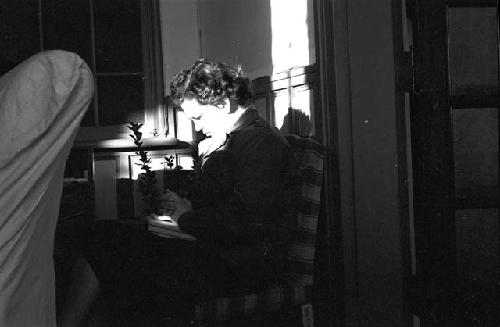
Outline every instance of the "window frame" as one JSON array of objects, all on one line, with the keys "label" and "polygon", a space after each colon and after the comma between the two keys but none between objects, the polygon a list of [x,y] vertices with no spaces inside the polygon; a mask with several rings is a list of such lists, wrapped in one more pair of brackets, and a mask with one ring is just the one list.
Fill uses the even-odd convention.
[{"label": "window frame", "polygon": [[[140,0],[141,31],[143,76],[144,82],[144,126],[142,127],[143,137],[146,141],[149,139],[168,139],[169,131],[172,127],[172,123],[168,121],[168,113],[164,99],[163,60],[161,34],[159,12],[159,0]],[[75,146],[87,146],[91,145],[99,147],[102,141],[129,139],[129,130],[125,124],[105,126],[100,126],[98,123],[94,126],[81,126],[76,137],[75,142]],[[94,103],[89,110],[94,109],[94,117],[98,116],[97,94],[98,90],[96,87],[96,93],[93,99]],[[92,30],[92,47],[94,47],[94,33]],[[92,56],[95,56],[95,49],[92,48]],[[95,65],[95,58],[93,58],[91,65]],[[94,29],[93,21],[90,28]],[[97,76],[94,75],[94,80],[97,81]],[[95,75],[95,66],[93,70]]]},{"label": "window frame", "polygon": [[[321,140],[321,120],[319,111],[321,103],[319,84],[319,76],[316,62],[310,65],[299,67],[295,67],[271,76],[260,77],[253,80],[254,92],[255,94],[254,99],[256,103],[261,100],[265,100],[265,108],[260,108],[266,112],[264,117],[269,121],[271,125],[281,128],[281,126],[276,126],[275,118],[276,114],[276,109],[274,105],[275,96],[279,93],[287,95],[288,111],[289,115],[295,104],[294,99],[297,91],[306,88],[313,93],[313,98],[311,114],[311,127],[312,137],[318,140]],[[290,125],[288,130],[282,132],[285,134],[299,134],[299,130],[294,126]],[[291,115],[292,123],[295,115]]]}]

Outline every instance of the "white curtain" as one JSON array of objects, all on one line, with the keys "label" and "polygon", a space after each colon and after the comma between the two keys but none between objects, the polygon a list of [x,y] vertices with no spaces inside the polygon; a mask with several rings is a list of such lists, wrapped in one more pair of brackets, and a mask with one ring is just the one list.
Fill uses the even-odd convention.
[{"label": "white curtain", "polygon": [[48,51],[34,55],[0,78],[0,326],[55,326],[55,282],[53,260],[53,247],[55,228],[57,222],[65,163],[81,120],[91,100],[93,92],[93,77],[86,63],[76,54],[63,51]]}]

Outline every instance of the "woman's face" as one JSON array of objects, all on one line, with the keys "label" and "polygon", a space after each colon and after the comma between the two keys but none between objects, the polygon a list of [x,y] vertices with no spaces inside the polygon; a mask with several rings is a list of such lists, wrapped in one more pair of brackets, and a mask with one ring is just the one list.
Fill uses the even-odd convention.
[{"label": "woman's face", "polygon": [[202,105],[195,99],[185,99],[181,105],[183,111],[187,118],[193,121],[195,126],[195,131],[200,131],[208,137],[221,133],[226,133],[226,125],[227,115],[229,112],[229,105],[221,108],[211,105]]}]

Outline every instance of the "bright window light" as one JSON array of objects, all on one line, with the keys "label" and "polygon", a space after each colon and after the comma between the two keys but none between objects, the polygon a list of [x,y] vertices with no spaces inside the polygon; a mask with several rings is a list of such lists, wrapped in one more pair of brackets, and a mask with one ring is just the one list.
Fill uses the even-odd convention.
[{"label": "bright window light", "polygon": [[272,50],[273,74],[298,66],[306,66],[310,64],[310,49],[308,12],[308,8],[312,4],[311,0],[270,0],[271,10]]},{"label": "bright window light", "polygon": [[[131,163],[130,165],[131,173],[131,177],[133,180],[137,180],[140,174],[145,172],[136,164],[140,164],[140,157],[138,156],[130,156]],[[153,171],[160,171],[166,169],[166,167],[165,160],[163,156],[151,157],[153,156],[149,155],[151,160],[150,166]],[[156,176],[157,178],[160,176]]]},{"label": "bright window light", "polygon": [[294,102],[292,106],[294,109],[300,111],[300,115],[298,112],[296,115],[296,120],[298,135],[305,136],[310,136],[314,135],[314,131],[313,127],[311,123],[312,119],[312,110],[311,105],[313,102],[313,94],[309,88],[300,88],[295,91]]},{"label": "bright window light", "polygon": [[289,104],[289,100],[288,93],[286,90],[284,91],[274,93],[274,100],[273,98],[274,106],[274,125],[280,129],[282,129],[284,124],[284,120],[288,113]]}]

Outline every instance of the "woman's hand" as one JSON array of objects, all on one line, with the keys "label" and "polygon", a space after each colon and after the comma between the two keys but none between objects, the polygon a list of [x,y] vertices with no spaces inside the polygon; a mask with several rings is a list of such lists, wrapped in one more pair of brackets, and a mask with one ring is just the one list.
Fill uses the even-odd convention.
[{"label": "woman's hand", "polygon": [[176,193],[172,191],[168,190],[165,194],[165,195],[169,202],[168,202],[172,209],[171,213],[170,214],[172,220],[176,222],[178,222],[177,221],[181,215],[188,211],[192,210],[192,208],[191,204],[189,200],[183,197],[181,197]]}]

